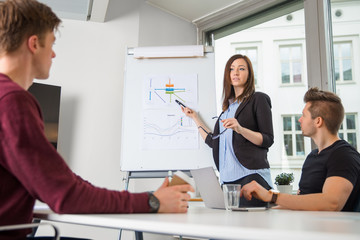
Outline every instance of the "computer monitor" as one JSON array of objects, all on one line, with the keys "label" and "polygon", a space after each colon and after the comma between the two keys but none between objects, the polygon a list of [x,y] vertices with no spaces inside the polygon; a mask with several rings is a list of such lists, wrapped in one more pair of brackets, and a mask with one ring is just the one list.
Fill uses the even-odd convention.
[{"label": "computer monitor", "polygon": [[39,103],[43,114],[45,129],[45,134],[48,139],[55,148],[57,148],[58,136],[59,115],[60,111],[60,105],[61,87],[57,86],[39,83],[33,83],[31,87],[28,90],[37,100]]}]

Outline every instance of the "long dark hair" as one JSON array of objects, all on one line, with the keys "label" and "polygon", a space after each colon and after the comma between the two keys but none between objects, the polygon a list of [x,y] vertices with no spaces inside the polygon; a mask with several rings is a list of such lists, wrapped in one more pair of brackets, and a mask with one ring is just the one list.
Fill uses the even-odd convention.
[{"label": "long dark hair", "polygon": [[[255,91],[255,82],[254,73],[251,61],[250,60],[247,56],[239,54],[237,54],[230,57],[225,66],[224,74],[223,89],[223,101],[222,110],[224,111],[228,109],[229,105],[229,101],[230,99],[234,99],[238,101],[243,101],[251,96]],[[242,94],[236,98],[234,89],[231,83],[230,75],[230,71],[231,65],[236,59],[244,59],[247,64],[248,70],[248,78],[245,84],[245,86],[244,90]]]}]

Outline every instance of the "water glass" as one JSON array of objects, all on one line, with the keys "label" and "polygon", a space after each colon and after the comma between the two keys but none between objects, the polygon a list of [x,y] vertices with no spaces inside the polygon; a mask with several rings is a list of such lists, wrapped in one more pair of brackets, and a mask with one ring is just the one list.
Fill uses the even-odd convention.
[{"label": "water glass", "polygon": [[225,207],[227,210],[231,210],[233,208],[238,208],[240,203],[240,197],[241,185],[239,184],[224,184],[223,187],[224,199],[225,203]]}]

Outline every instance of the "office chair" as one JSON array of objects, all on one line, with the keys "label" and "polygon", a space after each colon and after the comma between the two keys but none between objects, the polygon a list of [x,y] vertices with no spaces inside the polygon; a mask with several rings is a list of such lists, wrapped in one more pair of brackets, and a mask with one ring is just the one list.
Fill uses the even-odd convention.
[{"label": "office chair", "polygon": [[13,225],[0,226],[0,231],[9,231],[14,230],[25,229],[32,228],[32,229],[36,228],[40,226],[47,225],[51,226],[54,230],[54,235],[53,239],[56,240],[60,240],[60,238],[59,231],[57,227],[51,224],[47,223],[31,223],[27,224],[23,224]]}]

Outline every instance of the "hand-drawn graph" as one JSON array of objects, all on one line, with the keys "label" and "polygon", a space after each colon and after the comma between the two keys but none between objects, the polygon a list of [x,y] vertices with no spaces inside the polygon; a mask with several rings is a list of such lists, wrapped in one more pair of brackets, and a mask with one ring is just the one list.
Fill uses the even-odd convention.
[{"label": "hand-drawn graph", "polygon": [[147,76],[144,80],[144,108],[161,108],[175,104],[175,99],[178,99],[186,105],[192,108],[197,108],[197,74],[184,74],[180,75],[151,75]]},{"label": "hand-drawn graph", "polygon": [[143,111],[143,149],[149,150],[150,149],[195,149],[199,147],[198,135],[198,131],[194,122],[179,111],[173,110],[169,110],[165,111],[160,109],[149,109]]},{"label": "hand-drawn graph", "polygon": [[180,75],[149,75],[144,78],[143,99],[143,149],[149,150],[154,149],[194,149],[199,148],[198,131],[195,123],[182,112],[180,107],[175,101],[176,99],[182,102],[187,106],[195,110],[197,109],[197,74],[184,74]]}]

